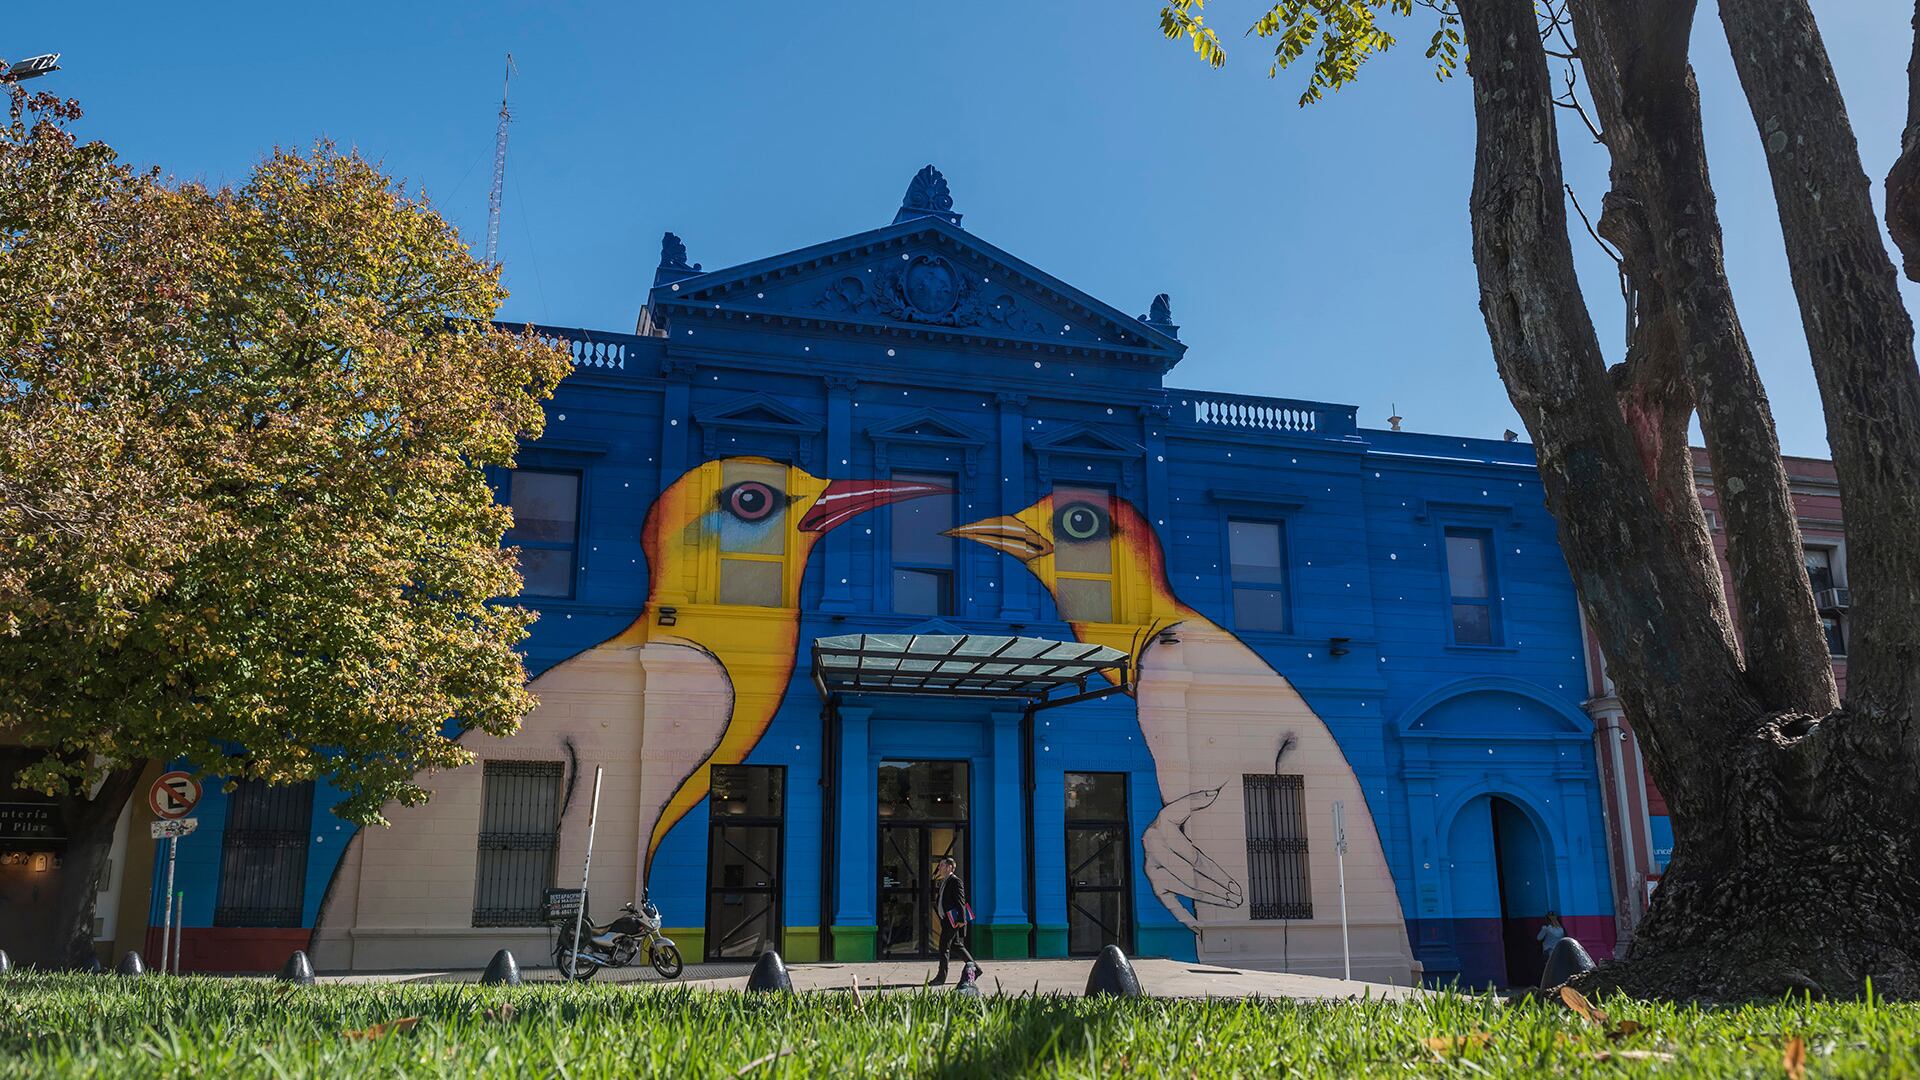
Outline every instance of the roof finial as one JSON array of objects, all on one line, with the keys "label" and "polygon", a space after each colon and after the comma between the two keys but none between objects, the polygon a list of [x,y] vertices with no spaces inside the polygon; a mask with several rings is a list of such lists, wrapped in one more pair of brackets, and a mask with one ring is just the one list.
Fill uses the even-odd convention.
[{"label": "roof finial", "polygon": [[1167,293],[1159,293],[1150,302],[1149,314],[1137,316],[1140,321],[1174,338],[1178,337],[1178,326],[1172,323],[1170,299]]},{"label": "roof finial", "polygon": [[894,223],[920,217],[938,217],[958,226],[962,215],[953,212],[953,201],[943,174],[934,166],[930,164],[920,170],[910,183]]},{"label": "roof finial", "polygon": [[677,235],[669,231],[664,233],[661,242],[661,255],[654,282],[655,286],[692,277],[701,272],[701,265],[697,263],[689,264],[686,245]]},{"label": "roof finial", "polygon": [[1388,419],[1391,430],[1397,432],[1401,430],[1401,424],[1404,418],[1398,414],[1397,408],[1397,404],[1389,406],[1393,414]]}]

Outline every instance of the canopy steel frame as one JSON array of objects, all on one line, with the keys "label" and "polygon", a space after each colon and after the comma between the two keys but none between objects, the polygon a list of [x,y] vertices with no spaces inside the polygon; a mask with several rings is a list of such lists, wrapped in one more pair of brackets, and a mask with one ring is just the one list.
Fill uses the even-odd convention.
[{"label": "canopy steel frame", "polygon": [[[1106,646],[1048,639],[986,635],[855,635],[815,639],[812,647],[813,681],[824,699],[833,700],[845,694],[927,695],[943,697],[1017,699],[1033,711],[1132,691],[1131,658]],[[969,643],[991,644],[989,651],[968,651]],[[877,639],[903,638],[905,645],[881,644]],[[1098,678],[1111,679],[1111,685],[1088,688]]]}]

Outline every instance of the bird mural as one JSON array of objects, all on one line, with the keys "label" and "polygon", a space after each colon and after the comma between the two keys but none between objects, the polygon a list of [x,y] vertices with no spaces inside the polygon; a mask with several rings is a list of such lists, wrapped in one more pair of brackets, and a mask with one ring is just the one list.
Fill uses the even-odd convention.
[{"label": "bird mural", "polygon": [[[664,836],[710,793],[713,766],[742,763],[761,740],[784,696],[796,661],[801,582],[810,553],[822,535],[870,510],[903,499],[948,493],[949,489],[922,482],[823,478],[769,458],[738,456],[707,461],[678,476],[649,506],[640,535],[649,574],[645,608],[625,629],[545,670],[529,687],[540,702],[515,736],[462,735],[489,762],[576,756],[576,747],[620,776],[608,802],[622,820],[604,820],[602,832],[620,836],[632,828],[633,884],[641,891]],[[357,927],[384,927],[417,917],[397,906],[392,878],[435,878],[419,889],[453,904],[475,894],[464,870],[436,875],[447,836],[502,827],[472,820],[482,785],[472,769],[463,781],[436,784],[443,794],[422,807],[385,807],[392,828],[354,833],[322,905],[317,934],[339,939]],[[625,861],[617,850],[606,857],[617,868]]]},{"label": "bird mural", "polygon": [[[1155,893],[1175,919],[1199,935],[1209,908],[1237,912],[1245,907],[1247,815],[1241,777],[1270,768],[1304,773],[1303,813],[1310,832],[1330,821],[1332,801],[1344,801],[1348,824],[1347,877],[1367,882],[1369,903],[1378,903],[1381,921],[1403,926],[1396,892],[1358,781],[1330,730],[1286,679],[1234,635],[1180,600],[1169,584],[1164,553],[1156,533],[1133,505],[1103,490],[1060,487],[1021,511],[957,526],[948,535],[978,542],[1018,559],[1047,588],[1078,640],[1113,647],[1131,657],[1138,721],[1156,771],[1163,807],[1141,837],[1143,868]],[[1331,850],[1331,825],[1318,851]]]},{"label": "bird mural", "polygon": [[[903,499],[950,493],[950,489],[919,481],[820,479],[798,468],[758,457],[732,457],[705,462],[669,485],[651,506],[643,527],[642,545],[648,563],[650,593],[643,614],[623,632],[597,648],[622,649],[656,645],[695,651],[710,669],[710,678],[728,686],[730,702],[725,715],[690,715],[673,724],[649,725],[647,757],[680,763],[682,776],[658,792],[643,792],[642,823],[648,869],[665,835],[710,792],[712,766],[741,763],[763,736],[782,700],[795,662],[799,629],[799,591],[809,553],[822,535],[869,510]],[[691,603],[679,598],[709,596],[713,603]],[[671,605],[671,620],[660,616]]]}]

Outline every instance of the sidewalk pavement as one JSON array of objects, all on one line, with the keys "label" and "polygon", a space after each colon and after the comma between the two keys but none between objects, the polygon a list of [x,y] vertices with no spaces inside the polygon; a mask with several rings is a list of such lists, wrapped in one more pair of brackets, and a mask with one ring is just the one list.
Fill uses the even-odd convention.
[{"label": "sidewalk pavement", "polygon": [[[1230,968],[1211,964],[1140,958],[1132,963],[1146,995],[1173,998],[1257,998],[1307,1000],[1338,1000],[1362,997],[1404,999],[1423,993],[1419,988],[1305,975]],[[928,985],[937,967],[929,961],[794,964],[788,969],[795,991],[849,991],[857,984],[862,992],[916,990]],[[1050,994],[1081,995],[1093,963],[1092,959],[993,960],[984,964],[979,988],[987,995]],[[679,985],[712,990],[744,991],[751,962],[689,964],[679,980],[663,980],[647,965],[602,971],[597,982]],[[477,982],[481,972],[476,970],[320,975],[321,983],[364,984]],[[555,968],[521,968],[524,982],[558,982]],[[949,985],[958,978],[959,964],[954,963]]]}]

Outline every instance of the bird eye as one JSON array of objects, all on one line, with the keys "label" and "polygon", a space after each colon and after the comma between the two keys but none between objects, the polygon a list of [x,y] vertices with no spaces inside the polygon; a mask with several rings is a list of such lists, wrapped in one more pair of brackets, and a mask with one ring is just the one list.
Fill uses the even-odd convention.
[{"label": "bird eye", "polygon": [[780,501],[774,489],[765,483],[754,481],[743,481],[730,486],[721,492],[721,506],[735,517],[744,522],[760,522],[773,513]]},{"label": "bird eye", "polygon": [[1056,535],[1065,539],[1082,542],[1101,539],[1108,535],[1110,528],[1109,516],[1105,508],[1083,501],[1075,501],[1057,509],[1055,524]]}]

